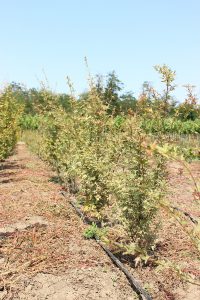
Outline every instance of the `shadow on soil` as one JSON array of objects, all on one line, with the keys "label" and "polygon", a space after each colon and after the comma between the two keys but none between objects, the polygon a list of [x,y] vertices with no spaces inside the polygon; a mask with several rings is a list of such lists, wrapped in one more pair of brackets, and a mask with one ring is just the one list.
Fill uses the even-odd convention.
[{"label": "shadow on soil", "polygon": [[63,182],[59,176],[52,176],[49,180],[49,182],[52,182],[58,184],[62,184]]},{"label": "shadow on soil", "polygon": [[14,161],[12,162],[2,161],[4,162],[0,162],[0,184],[5,184],[7,183],[20,181],[21,180],[13,177],[14,176],[16,175],[18,170],[24,169],[25,168],[21,165],[20,165]]}]

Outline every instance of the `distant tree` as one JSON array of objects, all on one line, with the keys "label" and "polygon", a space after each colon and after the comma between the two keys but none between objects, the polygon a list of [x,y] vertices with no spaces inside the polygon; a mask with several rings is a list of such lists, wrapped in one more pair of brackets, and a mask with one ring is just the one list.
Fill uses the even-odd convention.
[{"label": "distant tree", "polygon": [[43,95],[41,91],[35,88],[32,88],[28,90],[28,97],[29,97],[28,101],[31,108],[32,108],[29,113],[33,114],[34,115],[40,113],[43,109],[41,108],[45,107],[45,100]]},{"label": "distant tree", "polygon": [[58,101],[61,106],[67,111],[70,109],[70,96],[68,94],[62,93],[63,94],[58,94]]},{"label": "distant tree", "polygon": [[130,111],[135,112],[136,112],[137,100],[133,95],[133,93],[132,92],[128,92],[120,96],[120,102],[119,107],[120,105],[120,110],[121,112],[126,114],[130,112]]},{"label": "distant tree", "polygon": [[188,84],[183,86],[185,87],[187,92],[187,96],[184,102],[179,105],[176,112],[177,116],[182,120],[194,120],[200,117],[200,106],[198,103],[198,99],[194,91],[195,87],[195,86]]},{"label": "distant tree", "polygon": [[142,94],[146,96],[144,97],[146,97],[148,101],[151,101],[153,97],[152,90],[153,89],[152,84],[148,81],[144,81],[142,85]]},{"label": "distant tree", "polygon": [[8,85],[8,87],[12,92],[15,97],[15,99],[19,102],[25,103],[23,102],[27,101],[28,97],[28,92],[25,86],[20,83],[12,82]]},{"label": "distant tree", "polygon": [[95,77],[95,88],[97,92],[99,97],[102,98],[104,98],[105,89],[104,84],[103,76],[101,74],[97,74]]},{"label": "distant tree", "polygon": [[78,98],[79,101],[86,101],[88,99],[89,93],[90,92],[86,91],[82,93],[81,93]]},{"label": "distant tree", "polygon": [[149,81],[144,81],[144,82],[142,85],[141,93],[138,98],[136,105],[136,110],[137,114],[141,115],[145,115],[146,118],[148,115],[152,116],[153,109],[155,102],[159,96]]},{"label": "distant tree", "polygon": [[28,91],[25,86],[20,83],[12,82],[8,85],[8,88],[12,91],[12,95],[16,101],[16,102],[21,104],[25,107],[24,108],[25,113],[31,113],[33,109],[33,108],[30,102],[29,101],[29,96]]},{"label": "distant tree", "polygon": [[107,78],[105,87],[103,95],[104,101],[105,103],[108,107],[108,113],[117,115],[119,113],[120,109],[120,98],[119,93],[122,89],[123,88],[123,84],[118,78],[115,72],[113,71],[107,75]]},{"label": "distant tree", "polygon": [[154,66],[154,68],[161,76],[161,81],[165,84],[165,88],[164,89],[163,94],[160,99],[160,111],[165,115],[167,115],[168,114],[170,110],[171,100],[173,99],[171,95],[171,93],[174,89],[175,90],[176,85],[174,84],[176,73],[176,72],[171,69],[166,65],[165,64],[163,65],[158,65]]},{"label": "distant tree", "polygon": [[163,95],[163,99],[165,102],[169,101],[170,97],[170,92],[174,90],[176,86],[174,83],[175,78],[176,74],[176,72],[172,70],[166,65],[165,64],[163,65],[155,65],[154,67],[157,72],[161,75],[161,80],[165,85],[164,93]]}]

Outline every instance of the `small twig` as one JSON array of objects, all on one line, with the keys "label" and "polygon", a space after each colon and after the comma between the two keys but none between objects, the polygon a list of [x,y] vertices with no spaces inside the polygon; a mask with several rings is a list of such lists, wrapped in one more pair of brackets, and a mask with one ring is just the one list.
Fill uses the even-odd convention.
[{"label": "small twig", "polygon": [[182,213],[191,220],[194,224],[198,224],[198,222],[195,218],[185,211],[177,207],[171,206],[171,208],[178,211]]}]

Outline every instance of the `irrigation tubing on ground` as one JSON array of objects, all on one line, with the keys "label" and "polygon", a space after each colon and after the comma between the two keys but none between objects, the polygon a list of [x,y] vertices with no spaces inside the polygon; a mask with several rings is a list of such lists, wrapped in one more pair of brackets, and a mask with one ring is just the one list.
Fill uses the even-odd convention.
[{"label": "irrigation tubing on ground", "polygon": [[[170,206],[171,208],[180,212],[190,219],[192,223],[197,224],[198,224],[198,222],[192,215],[185,211],[180,208],[174,206]],[[79,208],[77,207],[75,208],[79,210],[79,214],[84,221],[85,222],[89,224],[92,224],[93,222],[92,220],[85,216],[83,214]],[[65,197],[65,192],[62,191],[61,194],[63,194]],[[74,205],[72,201],[71,205],[74,206],[75,204]],[[99,225],[101,224],[96,224]]]},{"label": "irrigation tubing on ground", "polygon": [[[103,244],[99,239],[95,237],[96,242],[97,242],[110,258],[113,262],[126,276],[129,281],[131,286],[136,293],[144,300],[152,300],[151,296],[147,293],[145,289],[143,289],[139,283],[135,280],[131,274],[127,269],[115,255],[106,247]],[[78,215],[80,216],[84,223],[89,224],[91,224],[92,223],[88,217],[86,217],[73,201],[70,201],[70,203],[73,207]],[[66,197],[66,193],[62,191],[61,190],[61,194],[65,197]]]},{"label": "irrigation tubing on ground", "polygon": [[98,243],[111,259],[114,263],[126,276],[135,292],[143,298],[141,299],[151,300],[153,299],[150,296],[140,285],[133,277],[127,269],[115,255],[107,248],[103,245],[99,239],[95,238],[96,242]]},{"label": "irrigation tubing on ground", "polygon": [[198,221],[192,216],[190,215],[192,214],[187,213],[187,212],[177,207],[173,206],[171,206],[171,208],[180,212],[190,219],[192,222],[192,223],[197,224],[198,224]]}]

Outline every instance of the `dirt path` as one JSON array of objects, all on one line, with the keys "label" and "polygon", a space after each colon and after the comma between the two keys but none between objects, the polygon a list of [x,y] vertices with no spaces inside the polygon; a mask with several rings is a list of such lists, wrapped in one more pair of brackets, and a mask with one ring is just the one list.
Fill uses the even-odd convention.
[{"label": "dirt path", "polygon": [[[200,217],[200,212],[195,200],[196,197],[194,192],[195,188],[195,183],[199,186],[200,174],[200,161],[194,161],[187,166],[192,174],[192,177],[188,170],[184,166],[177,162],[170,163],[168,172],[169,172],[168,180],[169,192],[169,199],[172,204],[180,208],[195,217]],[[193,175],[193,180],[192,178]]]},{"label": "dirt path", "polygon": [[82,222],[77,216],[68,202],[59,192],[61,187],[52,181],[54,175],[43,162],[31,154],[23,143],[18,143],[16,154],[11,157],[1,164],[0,175],[0,299],[18,299],[79,300],[89,299],[94,300],[103,299],[118,300],[129,300],[137,298],[123,274],[111,263],[109,259],[94,241],[84,239],[83,234],[84,226]]}]

